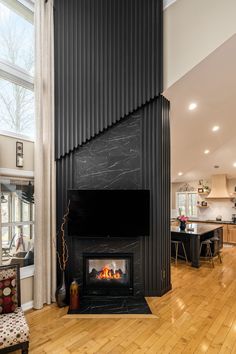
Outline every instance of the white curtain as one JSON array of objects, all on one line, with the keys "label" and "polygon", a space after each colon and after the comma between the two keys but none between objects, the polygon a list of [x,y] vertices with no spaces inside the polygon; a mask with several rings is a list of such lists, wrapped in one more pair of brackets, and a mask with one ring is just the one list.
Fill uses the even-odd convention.
[{"label": "white curtain", "polygon": [[55,215],[56,215],[55,189],[56,183],[54,153],[54,44],[53,21],[53,0],[35,0],[35,33],[36,47],[35,54],[36,70],[35,74],[36,128],[35,157],[35,265],[34,288],[34,308],[38,309],[42,308],[43,304],[50,304],[54,299],[56,283],[56,257],[54,241],[55,241],[56,227]]}]

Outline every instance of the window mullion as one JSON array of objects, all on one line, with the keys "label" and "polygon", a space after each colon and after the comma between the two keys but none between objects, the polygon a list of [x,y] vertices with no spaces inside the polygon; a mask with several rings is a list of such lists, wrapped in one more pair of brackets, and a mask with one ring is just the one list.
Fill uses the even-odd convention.
[{"label": "window mullion", "polygon": [[15,84],[22,86],[32,91],[34,90],[34,84],[33,77],[29,75],[23,70],[15,65],[13,65],[4,60],[0,59],[0,77]]}]

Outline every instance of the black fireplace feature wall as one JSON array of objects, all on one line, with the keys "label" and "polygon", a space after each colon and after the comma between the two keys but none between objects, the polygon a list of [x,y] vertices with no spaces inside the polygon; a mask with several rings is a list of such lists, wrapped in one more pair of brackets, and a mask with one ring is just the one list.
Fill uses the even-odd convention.
[{"label": "black fireplace feature wall", "polygon": [[97,252],[117,253],[128,252],[133,253],[133,283],[134,295],[156,296],[162,295],[171,289],[170,267],[170,147],[169,102],[161,94],[163,90],[163,0],[116,0],[112,1],[102,0],[54,0],[55,48],[55,153],[57,172],[57,227],[60,227],[68,199],[67,190],[72,189],[141,189],[150,191],[150,228],[149,237],[144,236],[133,238],[126,237],[94,238],[72,236],[68,237],[69,258],[66,276],[68,284],[75,278],[82,284],[83,272],[83,254]]},{"label": "black fireplace feature wall", "polygon": [[84,295],[101,295],[116,296],[133,295],[133,258],[132,254],[118,254],[108,253],[104,254],[98,253],[92,254],[83,254],[84,271],[83,278],[83,291]]}]

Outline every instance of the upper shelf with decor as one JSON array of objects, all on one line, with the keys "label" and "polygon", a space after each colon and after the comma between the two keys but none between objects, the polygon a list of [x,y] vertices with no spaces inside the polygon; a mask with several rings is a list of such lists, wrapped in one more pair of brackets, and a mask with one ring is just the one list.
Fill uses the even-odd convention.
[{"label": "upper shelf with decor", "polygon": [[199,180],[198,193],[199,195],[206,196],[210,193],[210,189],[208,185],[207,186],[208,182],[207,181]]}]

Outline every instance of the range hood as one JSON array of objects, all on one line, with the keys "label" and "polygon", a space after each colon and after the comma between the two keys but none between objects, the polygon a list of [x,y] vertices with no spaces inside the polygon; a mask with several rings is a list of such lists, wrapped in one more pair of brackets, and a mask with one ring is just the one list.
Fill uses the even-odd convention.
[{"label": "range hood", "polygon": [[219,174],[218,175],[214,175],[212,176],[211,185],[211,191],[207,198],[230,198],[230,196],[227,190],[226,174]]}]

